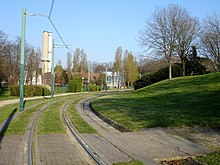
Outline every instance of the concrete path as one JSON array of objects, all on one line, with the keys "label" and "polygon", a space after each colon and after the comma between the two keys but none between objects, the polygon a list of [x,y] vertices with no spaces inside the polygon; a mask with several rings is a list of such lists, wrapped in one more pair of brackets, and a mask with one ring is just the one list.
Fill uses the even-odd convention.
[{"label": "concrete path", "polygon": [[159,128],[146,130],[147,131],[134,132],[130,132],[122,133],[105,123],[92,112],[89,107],[89,103],[85,104],[83,109],[82,102],[77,104],[77,109],[82,118],[98,131],[99,135],[81,135],[94,152],[97,152],[102,160],[107,164],[111,164],[115,162],[127,162],[132,159],[138,160],[147,164],[152,164],[150,165],[158,164],[159,161],[165,158],[170,158],[177,157],[184,158],[182,157],[194,156],[200,154],[204,154],[210,152],[207,148],[198,144],[193,143],[187,140],[177,136],[166,134],[163,130]]},{"label": "concrete path", "polygon": [[[10,104],[20,103],[18,102],[21,100],[17,99],[13,99],[11,100],[6,100],[0,101],[0,107]],[[43,98],[50,98],[50,96],[34,96],[36,97],[32,97],[24,98],[24,100],[33,100]],[[64,94],[60,94],[54,95],[54,97],[65,96],[70,95],[79,94],[81,93],[62,93]]]}]

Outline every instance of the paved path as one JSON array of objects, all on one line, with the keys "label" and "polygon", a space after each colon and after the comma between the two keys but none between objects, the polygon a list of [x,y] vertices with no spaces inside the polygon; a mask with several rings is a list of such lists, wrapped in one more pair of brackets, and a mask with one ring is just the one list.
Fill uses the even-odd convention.
[{"label": "paved path", "polygon": [[158,161],[164,158],[179,157],[186,157],[188,156],[202,154],[210,152],[208,149],[203,146],[193,143],[182,138],[174,135],[167,134],[161,129],[150,129],[146,131],[121,133],[104,122],[95,115],[90,109],[88,103],[85,104],[85,109],[82,108],[82,102],[77,104],[77,109],[82,118],[88,122],[91,126],[98,130],[99,135],[81,135],[83,138],[92,149],[99,154],[101,159],[107,164],[111,164],[115,162],[124,161],[128,161],[132,159],[138,160],[150,165],[158,164],[157,160]]},{"label": "paved path", "polygon": [[[18,102],[21,100],[17,99],[11,99],[13,100],[8,100],[0,101],[0,107],[10,104],[20,103]],[[36,97],[32,97],[24,98],[24,100],[33,100],[43,98],[50,98],[50,96],[44,96],[46,97],[40,96],[34,96]],[[76,94],[81,94],[79,93],[65,93],[63,94],[59,94],[53,96],[55,97],[64,96]],[[84,93],[86,93],[85,91]]]}]

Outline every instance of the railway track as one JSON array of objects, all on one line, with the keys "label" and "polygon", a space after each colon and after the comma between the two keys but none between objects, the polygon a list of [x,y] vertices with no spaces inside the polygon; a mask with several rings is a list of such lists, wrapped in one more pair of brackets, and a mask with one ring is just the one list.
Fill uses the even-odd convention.
[{"label": "railway track", "polygon": [[[39,165],[40,164],[96,164],[100,165],[102,164],[97,158],[90,150],[87,145],[83,142],[79,135],[70,121],[67,111],[69,106],[73,101],[72,97],[67,99],[63,98],[65,99],[60,99],[46,104],[38,108],[32,117],[29,123],[23,138],[24,143],[24,159],[23,163],[30,165],[35,164]],[[67,129],[67,134],[38,134],[38,122],[40,121],[41,117],[48,108],[51,105],[62,101],[66,102],[65,103],[61,110],[61,117],[64,125]]]},{"label": "railway track", "polygon": [[72,123],[67,112],[69,106],[72,102],[73,101],[68,101],[70,102],[66,103],[62,110],[62,115],[64,122],[71,133],[77,140],[80,144],[86,151],[91,157],[98,165],[102,165],[102,164],[95,154],[91,151],[85,142],[83,141],[78,132]]}]

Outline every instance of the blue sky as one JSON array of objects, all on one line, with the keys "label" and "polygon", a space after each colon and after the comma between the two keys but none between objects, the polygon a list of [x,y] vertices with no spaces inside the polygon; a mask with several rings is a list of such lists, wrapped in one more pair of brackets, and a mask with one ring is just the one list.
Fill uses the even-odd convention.
[{"label": "blue sky", "polygon": [[[65,0],[55,0],[51,17],[63,39],[66,43],[71,45],[70,49],[74,50],[77,48],[84,49],[89,61],[106,62],[113,61],[116,48],[121,45],[123,50],[127,49],[137,55],[142,53],[144,51],[139,46],[136,40],[139,34],[138,31],[144,27],[145,20],[151,16],[156,7],[163,7],[172,4],[179,4],[192,14],[190,15],[203,19],[214,13],[220,15],[220,0],[135,0]],[[50,8],[52,0],[3,0],[0,4],[0,29],[7,34],[10,40],[14,40],[16,36],[21,36],[21,14],[22,8],[26,8],[28,12],[38,13],[42,14],[49,15]],[[27,16],[26,21],[26,39],[28,43],[35,47],[42,47],[42,31],[51,31],[53,34],[53,38],[56,39],[56,43],[62,44],[48,20],[42,17],[36,16],[35,17]],[[63,48],[55,48],[55,64],[60,58],[64,67],[66,64],[66,56],[67,50]]]}]

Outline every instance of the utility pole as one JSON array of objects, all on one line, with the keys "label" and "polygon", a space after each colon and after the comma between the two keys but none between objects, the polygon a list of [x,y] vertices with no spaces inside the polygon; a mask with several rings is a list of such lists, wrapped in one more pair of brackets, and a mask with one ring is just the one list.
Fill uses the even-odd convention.
[{"label": "utility pole", "polygon": [[52,49],[51,64],[51,99],[53,99],[54,95],[54,39],[52,39]]},{"label": "utility pole", "polygon": [[106,66],[106,70],[105,81],[105,89],[107,93],[107,68]]},{"label": "utility pole", "polygon": [[20,112],[24,110],[24,60],[25,44],[25,38],[26,22],[26,8],[23,8],[22,11],[22,23],[21,38],[21,50],[20,65]]},{"label": "utility pole", "polygon": [[90,90],[90,62],[88,62],[88,94]]}]

